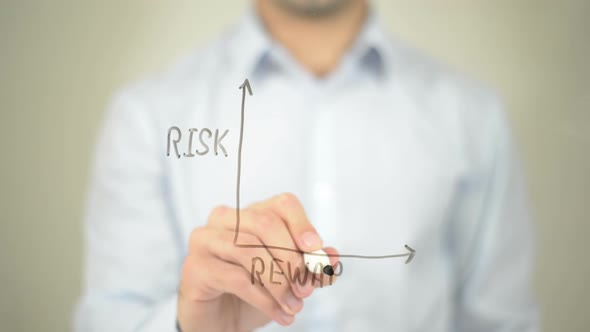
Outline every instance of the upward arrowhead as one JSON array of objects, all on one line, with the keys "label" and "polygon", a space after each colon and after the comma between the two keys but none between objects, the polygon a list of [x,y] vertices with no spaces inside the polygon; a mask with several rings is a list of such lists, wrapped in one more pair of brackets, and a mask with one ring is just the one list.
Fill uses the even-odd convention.
[{"label": "upward arrowhead", "polygon": [[415,250],[410,247],[407,245],[405,245],[405,248],[409,251],[409,255],[405,263],[406,264],[410,263],[413,258],[415,254]]},{"label": "upward arrowhead", "polygon": [[241,84],[239,88],[242,89],[245,87],[248,91],[249,94],[252,95],[252,92],[250,84],[248,79],[246,78],[242,85]]}]

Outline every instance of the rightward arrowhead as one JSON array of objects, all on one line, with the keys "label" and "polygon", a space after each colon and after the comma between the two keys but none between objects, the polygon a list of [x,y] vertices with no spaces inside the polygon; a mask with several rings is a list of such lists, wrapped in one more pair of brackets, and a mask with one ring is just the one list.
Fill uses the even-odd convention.
[{"label": "rightward arrowhead", "polygon": [[407,245],[405,245],[405,248],[409,251],[409,255],[405,263],[406,264],[410,263],[413,258],[415,254],[415,250],[410,247]]},{"label": "rightward arrowhead", "polygon": [[244,83],[242,85],[241,84],[239,88],[242,89],[245,87],[248,91],[249,94],[252,95],[252,92],[250,84],[248,79],[245,79]]}]

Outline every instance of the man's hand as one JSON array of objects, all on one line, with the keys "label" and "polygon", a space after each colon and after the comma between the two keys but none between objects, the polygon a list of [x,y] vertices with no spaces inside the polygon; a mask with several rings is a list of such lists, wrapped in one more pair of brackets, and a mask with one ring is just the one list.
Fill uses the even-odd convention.
[{"label": "man's hand", "polygon": [[[227,207],[217,207],[211,213],[206,226],[195,229],[191,234],[188,253],[183,266],[178,299],[178,321],[183,332],[199,331],[248,331],[264,325],[273,320],[282,325],[290,325],[294,320],[294,316],[303,309],[303,299],[311,295],[315,287],[310,278],[303,286],[297,282],[289,283],[287,279],[280,284],[265,282],[263,287],[259,282],[251,283],[250,271],[253,257],[259,257],[268,263],[273,259],[281,260],[283,268],[288,264],[305,272],[306,267],[301,253],[282,250],[262,248],[240,248],[233,244],[237,211]],[[282,194],[266,201],[260,202],[240,211],[239,243],[246,244],[271,245],[289,248],[297,248],[302,251],[309,252],[322,249],[323,242],[309,221],[299,200],[293,194]],[[324,248],[328,254],[338,254],[333,248]],[[336,258],[330,257],[331,265],[337,264]],[[329,278],[323,274],[310,277],[321,278]]]}]

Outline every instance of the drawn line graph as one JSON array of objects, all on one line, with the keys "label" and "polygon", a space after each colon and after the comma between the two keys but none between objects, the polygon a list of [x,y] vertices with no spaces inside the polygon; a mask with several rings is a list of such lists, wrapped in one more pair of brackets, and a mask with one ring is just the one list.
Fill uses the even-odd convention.
[{"label": "drawn line graph", "polygon": [[405,247],[407,251],[406,253],[400,253],[381,255],[338,254],[308,253],[295,248],[284,247],[262,244],[242,244],[238,243],[238,238],[240,226],[240,203],[241,181],[241,167],[245,110],[246,90],[251,97],[253,95],[250,83],[247,78],[239,87],[242,91],[241,113],[239,138],[236,191],[236,224],[233,242],[235,246],[242,248],[262,248],[287,251],[316,256],[341,257],[365,259],[383,259],[407,257],[405,264],[411,263],[416,251],[406,244]]}]

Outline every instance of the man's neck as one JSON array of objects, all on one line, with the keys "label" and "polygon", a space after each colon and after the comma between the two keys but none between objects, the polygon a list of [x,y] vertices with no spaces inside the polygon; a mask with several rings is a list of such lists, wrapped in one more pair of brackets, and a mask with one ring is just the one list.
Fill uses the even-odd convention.
[{"label": "man's neck", "polygon": [[304,17],[287,11],[269,0],[257,0],[256,5],[259,14],[266,28],[272,37],[287,49],[294,58],[308,70],[318,77],[325,76],[336,68],[346,51],[354,41],[367,15],[367,2],[363,0],[353,1],[340,11],[330,16],[322,17]]}]

